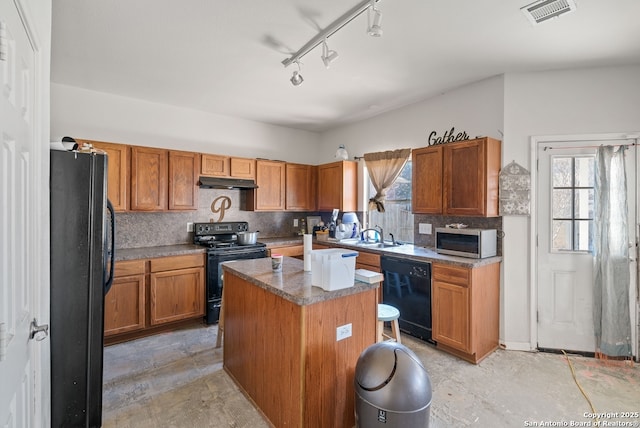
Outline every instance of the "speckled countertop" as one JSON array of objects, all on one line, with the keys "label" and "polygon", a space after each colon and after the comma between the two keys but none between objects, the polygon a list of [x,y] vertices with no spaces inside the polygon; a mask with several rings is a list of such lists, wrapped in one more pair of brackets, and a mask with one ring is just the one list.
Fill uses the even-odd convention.
[{"label": "speckled countertop", "polygon": [[189,244],[182,244],[180,245],[173,245],[149,247],[122,249],[116,249],[115,254],[115,260],[117,261],[141,259],[146,259],[162,257],[193,254],[196,253],[206,253],[206,248],[197,245]]},{"label": "speckled countertop", "polygon": [[269,291],[289,301],[301,306],[309,305],[377,288],[380,285],[355,281],[354,286],[334,291],[325,291],[319,287],[311,286],[312,273],[303,271],[303,261],[294,258],[284,257],[282,272],[274,272],[271,267],[271,259],[267,258],[224,262],[223,268],[232,272],[237,276],[259,287]]},{"label": "speckled countertop", "polygon": [[259,237],[259,242],[265,243],[268,248],[276,247],[292,245],[291,246],[299,245],[303,245],[303,236],[290,236],[288,237],[275,237],[265,238]]},{"label": "speckled countertop", "polygon": [[[499,256],[477,259],[439,254],[432,248],[421,247],[410,244],[405,244],[394,247],[377,248],[373,247],[365,247],[353,244],[330,240],[326,241],[313,240],[315,244],[353,249],[357,251],[365,251],[382,255],[395,256],[420,261],[436,262],[464,267],[476,267],[501,262],[503,258]],[[266,243],[268,248],[286,245],[302,245],[302,237],[284,237],[282,238],[270,238],[260,239],[260,241]]]},{"label": "speckled countertop", "polygon": [[[438,254],[434,249],[407,244],[394,247],[379,248],[358,246],[337,241],[322,241],[314,240],[314,243],[335,247],[351,248],[357,251],[364,251],[382,255],[395,256],[420,261],[437,262],[464,267],[476,267],[501,262],[503,258],[498,256],[480,259],[476,259]],[[116,261],[123,260],[144,259],[206,252],[205,247],[190,244],[123,249],[116,249]],[[284,237],[261,238],[260,241],[266,244],[268,248],[283,246],[303,245],[302,237],[298,236]]]}]

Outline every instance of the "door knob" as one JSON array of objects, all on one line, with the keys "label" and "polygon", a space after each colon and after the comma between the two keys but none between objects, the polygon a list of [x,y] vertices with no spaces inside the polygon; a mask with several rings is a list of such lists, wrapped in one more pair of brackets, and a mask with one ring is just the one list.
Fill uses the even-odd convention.
[{"label": "door knob", "polygon": [[36,318],[34,318],[31,323],[30,330],[30,339],[34,339],[37,341],[43,341],[48,335],[49,324],[38,325]]}]

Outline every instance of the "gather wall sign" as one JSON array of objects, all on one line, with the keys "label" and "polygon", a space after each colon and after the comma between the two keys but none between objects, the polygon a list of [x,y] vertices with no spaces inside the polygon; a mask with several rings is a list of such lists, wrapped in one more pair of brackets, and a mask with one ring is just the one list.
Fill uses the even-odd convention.
[{"label": "gather wall sign", "polygon": [[468,134],[464,131],[456,133],[455,131],[455,127],[453,127],[449,130],[445,131],[442,136],[438,136],[437,132],[433,131],[429,134],[428,141],[428,145],[431,146],[455,142],[459,141],[468,140],[469,138]]}]

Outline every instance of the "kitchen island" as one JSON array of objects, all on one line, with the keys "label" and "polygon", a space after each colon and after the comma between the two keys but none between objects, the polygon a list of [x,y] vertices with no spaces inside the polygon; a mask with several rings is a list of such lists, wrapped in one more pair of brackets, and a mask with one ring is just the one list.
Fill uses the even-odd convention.
[{"label": "kitchen island", "polygon": [[270,258],[224,262],[224,368],[274,427],[350,427],[354,425],[354,392],[353,383],[356,362],[361,352],[376,341],[377,306],[377,284],[356,283],[353,287],[327,292],[311,285],[311,272],[303,272],[303,261],[285,256],[282,272],[272,272]]}]

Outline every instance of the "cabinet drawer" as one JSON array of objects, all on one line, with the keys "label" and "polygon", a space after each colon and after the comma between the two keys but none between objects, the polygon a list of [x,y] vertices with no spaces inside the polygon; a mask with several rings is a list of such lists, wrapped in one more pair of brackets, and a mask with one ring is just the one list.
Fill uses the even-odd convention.
[{"label": "cabinet drawer", "polygon": [[204,266],[204,259],[205,255],[201,253],[188,255],[165,257],[150,260],[150,272],[156,272],[196,267]]},{"label": "cabinet drawer", "polygon": [[433,269],[433,281],[441,281],[449,283],[463,286],[468,287],[470,280],[470,274],[471,270],[467,268],[451,266],[445,266],[437,264],[434,264]]},{"label": "cabinet drawer", "polygon": [[270,254],[280,254],[284,256],[294,257],[295,256],[302,256],[304,251],[304,245],[296,245],[298,246],[279,247],[275,247],[270,249]]},{"label": "cabinet drawer", "polygon": [[114,268],[114,277],[119,277],[143,274],[145,273],[145,260],[142,259],[138,260],[116,261]]},{"label": "cabinet drawer", "polygon": [[366,252],[358,251],[359,254],[356,260],[356,263],[380,267],[380,255]]}]

